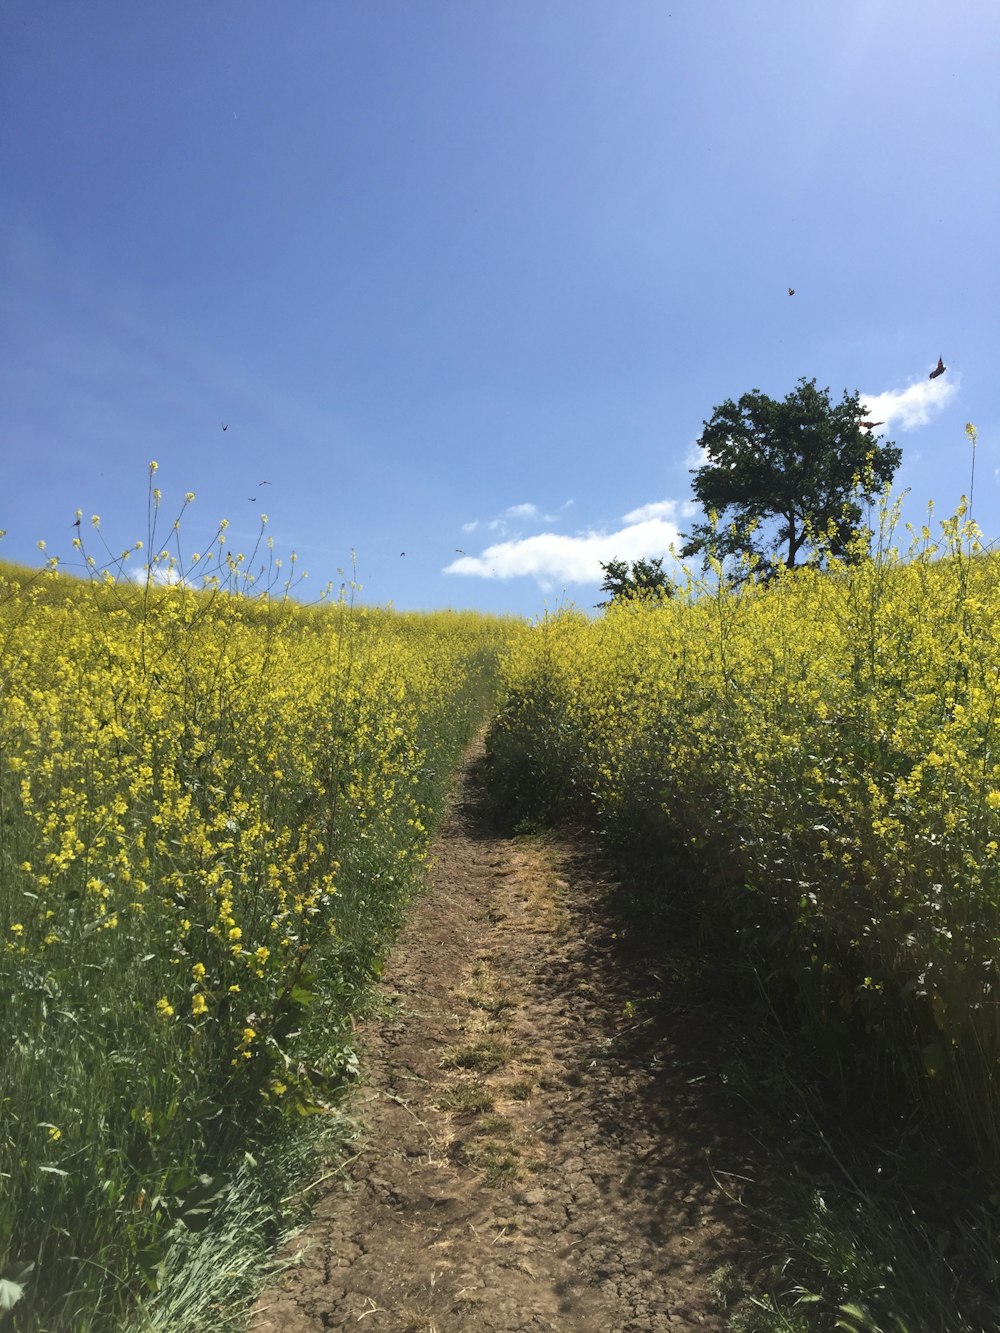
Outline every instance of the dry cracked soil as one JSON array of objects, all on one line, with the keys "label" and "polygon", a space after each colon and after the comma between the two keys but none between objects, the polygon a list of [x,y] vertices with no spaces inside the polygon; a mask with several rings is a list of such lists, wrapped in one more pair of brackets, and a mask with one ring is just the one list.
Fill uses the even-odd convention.
[{"label": "dry cracked soil", "polygon": [[754,1175],[755,1144],[713,1070],[718,1036],[710,1007],[691,999],[659,960],[643,958],[642,942],[624,940],[612,909],[614,890],[591,851],[569,841],[499,834],[483,815],[481,749],[472,749],[436,843],[425,892],[415,901],[383,973],[380,999],[362,1031],[363,1074],[350,1109],[364,1127],[348,1161],[334,1165],[308,1225],[282,1256],[289,1266],[259,1300],[250,1319],[251,1333],[308,1333],[359,1326],[367,1332],[571,1330],[575,1331],[724,1330],[729,1324],[713,1289],[712,1274],[750,1261],[739,1182]]}]

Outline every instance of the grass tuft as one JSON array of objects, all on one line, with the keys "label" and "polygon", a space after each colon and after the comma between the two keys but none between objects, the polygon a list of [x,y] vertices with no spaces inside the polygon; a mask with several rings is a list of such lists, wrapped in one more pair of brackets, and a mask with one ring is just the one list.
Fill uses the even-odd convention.
[{"label": "grass tuft", "polygon": [[455,1047],[446,1052],[442,1060],[443,1067],[472,1070],[482,1074],[493,1073],[503,1068],[512,1058],[512,1048],[508,1041],[490,1038],[484,1038],[468,1044]]}]

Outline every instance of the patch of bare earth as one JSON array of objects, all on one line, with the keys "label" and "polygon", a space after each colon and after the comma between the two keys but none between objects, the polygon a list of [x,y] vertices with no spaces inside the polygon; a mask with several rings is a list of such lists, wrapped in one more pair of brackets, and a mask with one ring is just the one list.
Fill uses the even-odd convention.
[{"label": "patch of bare earth", "polygon": [[725,1329],[726,1320],[710,1289],[713,1272],[740,1262],[746,1248],[734,1186],[748,1173],[747,1146],[721,1088],[701,1072],[711,1068],[714,1040],[710,1020],[697,1005],[667,994],[663,974],[644,966],[625,967],[607,910],[609,890],[584,852],[557,841],[497,836],[484,825],[475,754],[462,777],[438,843],[426,893],[414,904],[383,975],[384,1002],[363,1032],[364,1074],[353,1108],[366,1127],[361,1152],[332,1176],[307,1228],[294,1244],[299,1261],[259,1301],[250,1322],[253,1333],[304,1333],[360,1325],[370,1331],[445,1331]]}]

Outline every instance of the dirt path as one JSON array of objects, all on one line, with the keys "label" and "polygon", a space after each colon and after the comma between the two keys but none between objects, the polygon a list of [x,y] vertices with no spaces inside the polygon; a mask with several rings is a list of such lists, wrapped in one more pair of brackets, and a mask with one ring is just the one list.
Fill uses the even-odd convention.
[{"label": "dirt path", "polygon": [[363,1325],[368,1332],[569,1330],[574,1333],[727,1327],[709,1283],[713,1272],[742,1258],[741,1211],[729,1196],[732,1184],[752,1172],[731,1107],[710,1076],[714,1033],[696,1004],[668,1003],[670,979],[626,958],[605,910],[609,890],[580,851],[551,842],[498,836],[483,825],[475,755],[462,777],[438,844],[427,892],[414,905],[383,977],[384,1003],[363,1034],[365,1076],[353,1106],[368,1130],[361,1153],[330,1184],[307,1231],[294,1243],[302,1258],[259,1302],[250,1325],[254,1333],[304,1333]]}]

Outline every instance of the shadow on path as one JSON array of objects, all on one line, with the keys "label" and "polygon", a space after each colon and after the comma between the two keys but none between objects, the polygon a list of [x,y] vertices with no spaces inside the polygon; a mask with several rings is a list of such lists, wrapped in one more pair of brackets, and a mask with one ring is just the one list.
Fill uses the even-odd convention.
[{"label": "shadow on path", "polygon": [[718,1076],[720,1035],[711,1007],[690,990],[681,958],[652,954],[615,919],[615,891],[590,847],[552,837],[512,837],[490,819],[480,752],[473,750],[436,841],[426,891],[415,901],[383,975],[381,1003],[363,1030],[364,1076],[352,1109],[366,1124],[364,1147],[316,1203],[314,1220],[294,1245],[299,1261],[259,1302],[250,1324],[255,1333],[302,1333],[363,1323],[368,1330],[481,1330],[492,1333],[547,1329],[601,1333],[728,1327],[711,1281],[718,1269],[746,1267],[751,1254],[739,1193],[761,1155],[733,1097]]}]

